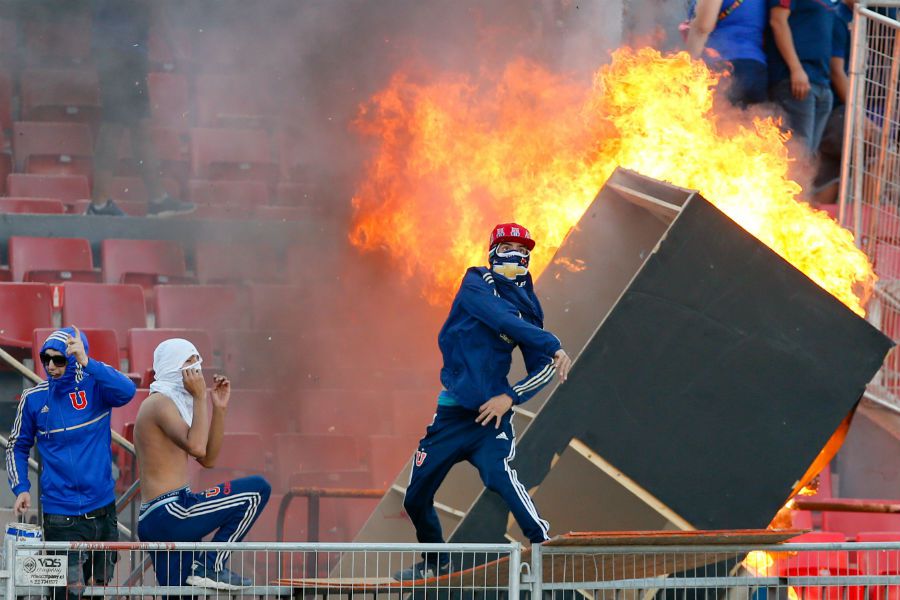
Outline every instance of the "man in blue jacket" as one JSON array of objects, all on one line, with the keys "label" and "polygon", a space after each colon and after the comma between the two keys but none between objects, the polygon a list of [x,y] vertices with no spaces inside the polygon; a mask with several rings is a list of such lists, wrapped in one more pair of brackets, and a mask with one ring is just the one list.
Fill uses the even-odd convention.
[{"label": "man in blue jacket", "polygon": [[[16,498],[13,510],[20,515],[31,507],[30,486],[27,461],[36,438],[42,461],[40,481],[44,536],[47,541],[118,541],[112,468],[110,415],[112,409],[128,403],[135,395],[135,385],[125,376],[112,367],[89,357],[87,337],[74,326],[58,330],[49,336],[41,348],[40,359],[48,375],[47,380],[22,393],[6,453],[6,464],[10,486]],[[84,553],[74,552],[69,554],[68,586],[75,586],[93,577],[95,584],[101,585],[111,580],[116,556],[114,552],[92,554],[90,561]]]},{"label": "man in blue jacket", "polygon": [[[511,420],[512,406],[524,403],[550,382],[556,373],[565,382],[571,362],[557,337],[543,329],[543,313],[528,270],[530,255],[535,243],[527,229],[515,223],[497,225],[492,232],[488,255],[490,266],[468,268],[438,338],[444,362],[440,377],[444,389],[438,394],[436,414],[416,452],[403,506],[415,526],[418,541],[422,543],[443,543],[442,529],[433,504],[435,493],[454,464],[466,460],[477,468],[486,487],[501,495],[529,540],[536,544],[547,540],[548,523],[541,519],[528,493],[509,464],[515,453],[515,435]],[[425,553],[423,561],[394,575],[395,579],[405,581],[423,579],[451,572],[452,565],[445,553]],[[515,347],[520,347],[528,375],[513,386],[507,380]]]}]

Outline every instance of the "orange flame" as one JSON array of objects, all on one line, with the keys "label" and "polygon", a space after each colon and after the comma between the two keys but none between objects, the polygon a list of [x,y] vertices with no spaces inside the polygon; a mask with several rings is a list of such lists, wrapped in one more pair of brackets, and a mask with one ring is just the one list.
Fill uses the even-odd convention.
[{"label": "orange flame", "polygon": [[487,234],[495,223],[513,220],[528,226],[539,245],[530,262],[533,275],[539,275],[617,165],[684,187],[696,189],[729,216],[860,315],[876,278],[865,255],[854,246],[852,236],[825,214],[795,200],[802,188],[788,177],[789,159],[784,136],[772,118],[724,117],[713,112],[713,92],[718,78],[700,61],[692,61],[686,53],[664,56],[652,49],[622,49],[614,53],[610,64],[598,70],[591,87],[522,60],[511,63],[501,74],[482,73],[478,79],[453,74],[423,84],[402,73],[395,75],[387,87],[362,106],[355,124],[362,134],[374,138],[379,146],[353,199],[355,214],[350,239],[361,250],[383,249],[402,266],[406,276],[421,278],[424,297],[437,304],[450,301],[466,266],[486,263]]}]

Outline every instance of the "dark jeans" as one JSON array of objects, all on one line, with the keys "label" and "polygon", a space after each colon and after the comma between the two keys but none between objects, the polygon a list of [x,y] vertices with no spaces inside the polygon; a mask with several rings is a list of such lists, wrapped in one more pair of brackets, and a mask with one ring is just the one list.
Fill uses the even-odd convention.
[{"label": "dark jeans", "polygon": [[741,108],[745,108],[751,105],[766,102],[768,98],[768,67],[763,63],[750,59],[737,59],[730,62],[730,67],[726,70],[731,73],[731,79],[726,92],[728,100],[734,105]]},{"label": "dark jeans", "polygon": [[803,139],[808,149],[812,154],[817,152],[833,103],[833,97],[829,86],[825,84],[811,83],[809,92],[803,100],[796,99],[791,92],[791,83],[789,78],[775,84],[770,90],[771,99],[782,107],[785,111],[787,128],[793,131],[795,136]]},{"label": "dark jeans", "polygon": [[[88,516],[75,516],[44,514],[44,537],[46,541],[118,541],[117,519],[114,502],[104,508],[94,511]],[[115,563],[118,557],[116,552],[99,552],[69,551],[68,559],[67,588],[53,588],[53,598],[80,598],[78,587],[93,578],[96,585],[103,585],[112,580]],[[69,590],[67,595],[63,590]]]},{"label": "dark jeans", "polygon": [[819,161],[818,168],[814,182],[814,189],[818,190],[840,181],[842,151],[845,122],[845,105],[841,104],[833,110],[828,119],[819,147]]}]

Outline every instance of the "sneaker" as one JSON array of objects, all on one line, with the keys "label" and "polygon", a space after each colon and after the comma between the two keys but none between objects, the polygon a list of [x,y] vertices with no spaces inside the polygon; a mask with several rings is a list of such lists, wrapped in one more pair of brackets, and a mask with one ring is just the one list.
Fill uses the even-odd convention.
[{"label": "sneaker", "polygon": [[217,571],[208,570],[205,565],[195,562],[192,566],[192,574],[186,578],[186,583],[192,586],[208,588],[220,590],[234,590],[252,586],[252,580],[240,576],[227,568]]},{"label": "sneaker", "polygon": [[161,218],[191,213],[196,210],[196,205],[192,203],[179,201],[166,194],[161,200],[148,203],[148,216]]},{"label": "sneaker", "polygon": [[126,213],[119,207],[116,204],[112,199],[107,199],[106,203],[98,207],[93,202],[88,205],[85,215],[100,216],[126,216]]},{"label": "sneaker", "polygon": [[406,569],[400,570],[393,574],[393,579],[397,581],[414,581],[428,579],[441,576],[446,575],[452,572],[452,562],[450,561],[438,566],[422,561]]}]

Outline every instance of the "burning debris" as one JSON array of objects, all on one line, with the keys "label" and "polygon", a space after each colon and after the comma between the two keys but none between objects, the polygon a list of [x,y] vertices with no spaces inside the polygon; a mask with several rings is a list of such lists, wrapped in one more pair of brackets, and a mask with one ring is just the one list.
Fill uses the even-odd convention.
[{"label": "burning debris", "polygon": [[[789,176],[790,159],[785,138],[774,119],[755,117],[713,105],[718,76],[683,52],[666,57],[654,49],[616,50],[610,64],[598,70],[591,85],[518,59],[499,73],[482,72],[478,78],[450,74],[422,82],[402,72],[393,77],[387,87],[361,106],[355,125],[361,134],[377,141],[378,148],[353,199],[355,214],[350,240],[362,250],[383,250],[404,267],[405,275],[422,279],[422,292],[431,303],[447,303],[465,266],[484,260],[480,233],[493,222],[514,219],[528,224],[549,249],[532,263],[532,272],[538,276],[617,165],[678,186],[698,190],[723,212],[860,315],[876,278],[866,256],[855,247],[851,235],[826,215],[797,200],[802,187]],[[421,231],[441,230],[454,244],[439,256],[421,251]]]}]

